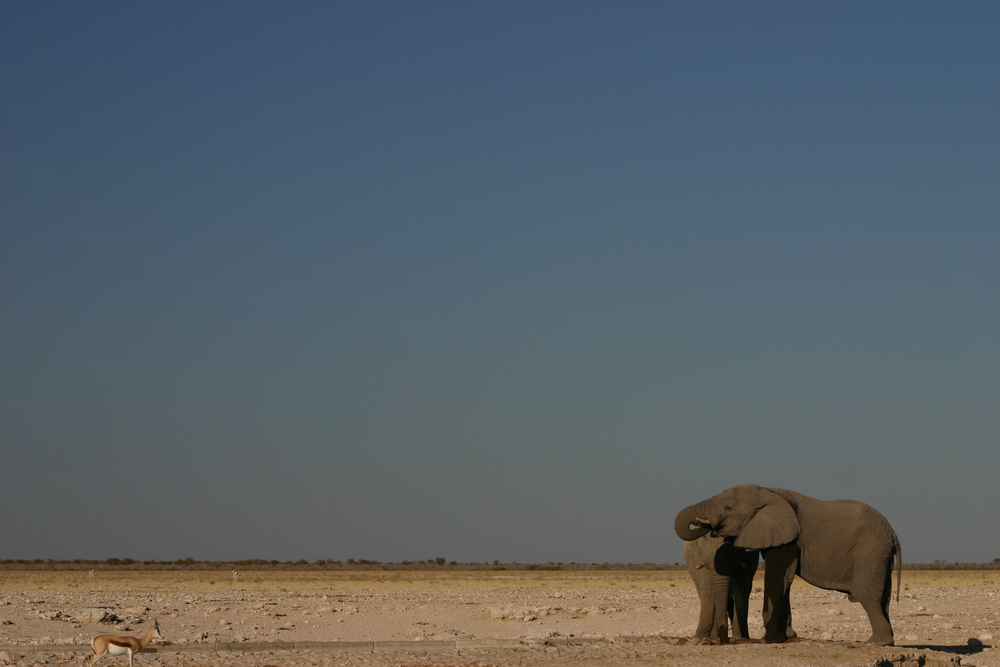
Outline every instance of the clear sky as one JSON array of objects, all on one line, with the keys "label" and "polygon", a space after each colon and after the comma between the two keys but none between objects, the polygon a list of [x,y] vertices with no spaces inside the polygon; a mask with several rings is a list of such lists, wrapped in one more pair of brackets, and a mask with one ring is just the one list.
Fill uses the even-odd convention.
[{"label": "clear sky", "polygon": [[677,510],[738,483],[780,486],[825,499],[855,498],[881,509],[901,536],[904,562],[989,561],[1000,556],[1000,8],[996,2],[681,3],[531,2],[0,2],[0,558],[271,559],[677,562],[683,549],[671,526]]}]

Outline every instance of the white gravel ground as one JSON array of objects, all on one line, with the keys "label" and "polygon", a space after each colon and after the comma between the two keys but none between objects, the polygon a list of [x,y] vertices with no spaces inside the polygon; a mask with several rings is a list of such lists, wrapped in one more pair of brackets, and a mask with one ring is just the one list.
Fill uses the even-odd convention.
[{"label": "white gravel ground", "polygon": [[[863,610],[840,593],[818,590],[798,581],[793,588],[793,622],[801,640],[780,645],[751,643],[711,646],[690,644],[699,603],[685,572],[642,572],[448,573],[443,575],[395,573],[349,576],[304,573],[300,576],[244,573],[234,583],[228,573],[96,573],[0,573],[0,647],[0,664],[82,666],[91,637],[101,634],[142,634],[157,617],[165,640],[153,644],[157,652],[137,655],[136,667],[211,667],[224,665],[318,667],[322,665],[645,665],[838,665],[903,664],[901,656],[923,657],[924,664],[956,664],[1000,667],[1000,655],[993,647],[1000,606],[1000,590],[991,573],[940,582],[916,575],[891,611],[898,646],[891,649],[864,644],[870,630]],[[408,642],[391,650],[339,651],[237,650],[253,643],[304,642]],[[763,635],[758,613],[751,613],[751,636]],[[106,656],[98,667],[127,665],[126,659]],[[79,645],[81,652],[71,652],[61,645]],[[480,646],[492,640],[503,647]],[[222,648],[212,652],[178,652]],[[752,609],[761,603],[757,592]]]}]

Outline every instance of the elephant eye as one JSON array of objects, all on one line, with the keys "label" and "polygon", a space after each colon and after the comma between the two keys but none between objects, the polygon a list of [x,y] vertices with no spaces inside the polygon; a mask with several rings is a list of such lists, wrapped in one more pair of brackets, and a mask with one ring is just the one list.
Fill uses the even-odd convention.
[{"label": "elephant eye", "polygon": [[732,510],[731,506],[726,506],[725,505],[724,510],[727,511],[727,512]]}]

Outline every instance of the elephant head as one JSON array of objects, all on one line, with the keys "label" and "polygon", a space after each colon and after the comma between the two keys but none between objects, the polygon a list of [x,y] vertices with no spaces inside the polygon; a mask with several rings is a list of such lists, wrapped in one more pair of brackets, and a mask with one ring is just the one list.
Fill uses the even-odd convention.
[{"label": "elephant head", "polygon": [[797,538],[801,530],[795,511],[789,502],[772,491],[755,485],[735,486],[713,497],[681,510],[675,519],[675,530],[679,537],[687,541],[697,539],[709,532],[713,535],[732,538],[734,546],[746,549],[766,549],[789,543]]}]

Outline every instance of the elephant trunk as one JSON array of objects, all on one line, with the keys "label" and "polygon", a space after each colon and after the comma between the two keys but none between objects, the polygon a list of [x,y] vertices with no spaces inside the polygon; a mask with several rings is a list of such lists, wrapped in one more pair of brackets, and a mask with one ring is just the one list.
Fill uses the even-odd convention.
[{"label": "elephant trunk", "polygon": [[680,538],[687,541],[695,540],[708,533],[710,529],[705,527],[691,528],[696,519],[704,519],[707,514],[707,507],[705,501],[697,504],[690,506],[680,511],[675,520],[675,531]]}]

